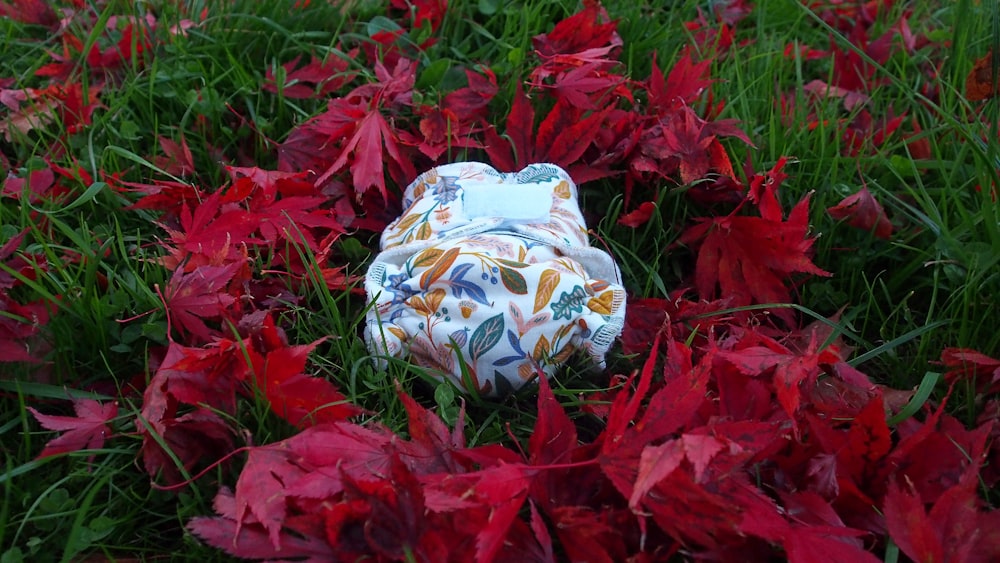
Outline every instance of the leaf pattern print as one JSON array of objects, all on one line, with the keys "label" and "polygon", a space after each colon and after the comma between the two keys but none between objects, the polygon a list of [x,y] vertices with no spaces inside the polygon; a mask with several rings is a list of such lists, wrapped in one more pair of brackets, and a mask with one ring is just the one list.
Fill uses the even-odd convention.
[{"label": "leaf pattern print", "polygon": [[474,301],[486,305],[491,305],[491,302],[487,300],[486,292],[476,282],[464,279],[465,274],[472,268],[472,264],[466,263],[455,267],[447,283],[451,287],[453,297],[460,298],[465,294]]},{"label": "leaf pattern print", "polygon": [[430,248],[421,252],[408,262],[409,269],[431,266],[433,264],[444,254],[443,250],[436,248]]},{"label": "leaf pattern print", "polygon": [[436,183],[432,191],[436,201],[443,205],[455,201],[458,197],[458,193],[459,187],[457,183],[458,178],[450,176],[442,176],[440,182]]},{"label": "leaf pattern print", "polygon": [[422,288],[427,289],[438,279],[446,273],[458,257],[460,253],[459,249],[455,248],[451,248],[446,251],[435,261],[433,265],[429,268],[421,275],[419,285]]},{"label": "leaf pattern print", "polygon": [[578,285],[570,292],[562,292],[558,301],[551,304],[553,315],[553,320],[557,320],[561,318],[569,319],[573,319],[573,313],[581,313],[589,296],[583,287]]},{"label": "leaf pattern print", "polygon": [[540,276],[539,282],[534,301],[533,313],[537,313],[548,305],[556,288],[558,287],[561,277],[558,271],[551,269],[546,269]]},{"label": "leaf pattern print", "polygon": [[505,366],[511,363],[525,359],[528,355],[521,349],[520,338],[513,330],[508,329],[507,332],[508,343],[514,354],[503,357],[493,362],[493,366]]},{"label": "leaf pattern print", "polygon": [[505,325],[504,316],[502,313],[488,319],[478,326],[472,334],[469,341],[469,356],[474,363],[476,361],[491,349],[497,345],[502,337]]},{"label": "leaf pattern print", "polygon": [[499,271],[504,287],[513,294],[518,295],[526,295],[528,292],[527,283],[523,275],[511,268],[504,267],[500,267]]}]

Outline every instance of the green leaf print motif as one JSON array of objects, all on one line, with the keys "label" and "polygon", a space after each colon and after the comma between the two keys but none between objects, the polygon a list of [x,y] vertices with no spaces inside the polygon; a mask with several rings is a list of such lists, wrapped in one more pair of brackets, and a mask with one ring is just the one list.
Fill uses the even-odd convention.
[{"label": "green leaf print motif", "polygon": [[469,355],[473,362],[475,362],[499,342],[504,332],[504,316],[502,313],[486,320],[475,329],[469,341]]},{"label": "green leaf print motif", "polygon": [[589,297],[583,287],[578,285],[570,292],[562,292],[558,301],[551,305],[554,314],[552,320],[557,320],[561,318],[572,319],[572,313],[582,313],[586,301]]},{"label": "green leaf print motif", "polygon": [[526,280],[523,275],[513,269],[505,267],[500,267],[500,277],[505,288],[510,292],[517,295],[525,295],[528,293]]}]

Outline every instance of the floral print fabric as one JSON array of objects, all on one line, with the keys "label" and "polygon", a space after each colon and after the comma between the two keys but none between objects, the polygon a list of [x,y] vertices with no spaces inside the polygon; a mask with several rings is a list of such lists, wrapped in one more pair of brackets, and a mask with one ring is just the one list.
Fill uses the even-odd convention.
[{"label": "floral print fabric", "polygon": [[427,368],[436,376],[449,378],[461,389],[494,396],[515,390],[538,375],[548,376],[577,351],[584,352],[602,367],[607,349],[622,330],[626,298],[617,266],[608,254],[589,246],[586,228],[577,201],[577,189],[565,171],[552,164],[534,164],[517,173],[503,174],[482,163],[458,163],[437,167],[419,176],[404,192],[404,213],[382,233],[381,250],[367,273],[365,284],[371,306],[367,315],[366,340],[375,357],[407,358],[411,363]]}]

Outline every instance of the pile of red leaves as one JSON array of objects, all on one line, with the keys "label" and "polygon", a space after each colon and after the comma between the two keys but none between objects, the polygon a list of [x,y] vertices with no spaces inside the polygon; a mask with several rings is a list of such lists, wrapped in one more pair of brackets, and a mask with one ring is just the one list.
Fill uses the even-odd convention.
[{"label": "pile of red leaves", "polygon": [[991,561],[1000,551],[999,513],[981,511],[976,493],[991,423],[970,432],[938,409],[923,424],[910,419],[891,430],[886,421],[888,395],[843,362],[835,346],[816,351],[814,332],[806,349],[797,351],[753,332],[734,330],[725,343],[710,342],[702,353],[668,337],[663,365],[659,370],[659,337],[637,381],[630,378],[608,396],[604,430],[592,443],[579,442],[576,427],[544,382],[540,384],[537,422],[525,452],[494,445],[466,448],[461,417],[453,430],[401,391],[399,396],[410,416],[408,441],[375,424],[361,425],[344,422],[317,425],[281,442],[253,448],[234,490],[222,489],[214,502],[219,517],[193,519],[188,528],[207,542],[240,557],[352,561],[370,555],[378,560],[457,561],[556,561],[556,555],[582,561],[654,561],[676,554],[721,560],[768,561],[782,553],[792,561],[878,561],[868,550],[881,544],[886,534],[913,560]]},{"label": "pile of red leaves", "polygon": [[[158,211],[167,281],[160,291],[171,332],[168,346],[153,353],[136,428],[142,439],[141,462],[158,483],[183,484],[194,469],[244,451],[247,459],[233,490],[223,486],[215,500],[216,516],[195,518],[187,528],[206,542],[236,556],[257,559],[476,561],[655,561],[675,555],[731,561],[873,561],[893,545],[913,560],[990,561],[1000,557],[1000,519],[976,494],[1000,477],[983,463],[997,459],[995,415],[970,431],[936,405],[918,419],[897,415],[912,394],[879,387],[845,361],[851,352],[819,325],[799,328],[790,308],[773,309],[768,316],[717,313],[728,308],[792,302],[795,284],[808,275],[830,275],[812,262],[807,196],[785,213],[778,196],[788,159],[782,158],[768,171],[736,173],[721,138],[752,145],[735,122],[717,119],[725,104],[711,96],[710,56],[725,56],[750,5],[733,0],[687,24],[696,42],[663,73],[657,60],[645,81],[626,76],[616,24],[596,1],[532,40],[534,66],[525,77],[499,77],[486,65],[466,70],[466,85],[438,96],[415,90],[419,65],[408,32],[430,29],[422,50],[436,43],[446,1],[392,1],[389,14],[403,19],[399,31],[380,31],[345,53],[372,71],[366,76],[342,59],[301,56],[266,72],[265,90],[284,97],[327,99],[326,110],[295,128],[278,148],[278,171],[228,165],[226,185],[211,190],[180,181],[196,169],[188,145],[163,138],[154,165],[178,178],[140,183],[104,177],[118,193],[140,196],[132,208]],[[579,184],[615,176],[624,188],[626,227],[640,227],[657,212],[656,188],[664,183],[687,187],[693,203],[722,211],[689,224],[678,239],[696,257],[690,279],[667,299],[632,299],[622,343],[625,352],[646,358],[634,375],[614,375],[610,391],[584,396],[581,410],[567,413],[543,381],[539,387],[537,423],[525,449],[497,445],[466,446],[461,413],[453,430],[400,389],[409,420],[407,439],[375,421],[352,422],[362,411],[325,379],[309,375],[307,355],[323,341],[293,345],[274,318],[299,301],[310,283],[345,292],[352,284],[333,246],[350,229],[378,230],[398,213],[398,189],[425,168],[450,160],[459,150],[472,151],[507,172],[541,160],[565,167]],[[60,122],[70,136],[89,125],[103,88],[113,87],[124,65],[140,66],[156,55],[150,36],[156,19],[109,21],[97,41],[83,41],[61,23],[94,15],[81,6],[58,15],[43,2],[0,3],[0,14],[58,30],[63,48],[38,74],[53,81],[43,89],[0,89],[6,112],[0,126],[7,138]],[[837,128],[847,155],[872,150],[906,124],[905,115],[872,117],[864,106],[877,74],[857,52],[832,45],[828,52],[809,48],[789,56],[834,58],[833,82],[808,85],[812,104],[833,96],[855,113]],[[28,361],[40,352],[30,346],[49,315],[43,302],[20,303],[9,293],[45,263],[20,250],[23,232],[0,247],[0,361]],[[867,40],[874,12],[887,1],[813,6],[832,27],[845,30],[872,60],[884,63],[900,37],[904,49],[918,48],[904,16],[877,40]],[[73,418],[34,413],[42,427],[66,433],[47,444],[42,456],[103,445],[118,405],[82,399]],[[55,164],[64,154],[54,148],[43,170],[18,169],[4,181],[0,196],[31,202],[56,199],[92,179],[79,166]],[[259,399],[301,432],[277,443],[238,448],[233,416],[247,399]],[[947,350],[943,358],[951,381],[975,380],[989,393],[1000,384],[1000,361],[969,350]],[[864,188],[828,212],[880,237],[891,238],[893,226],[872,194]],[[596,439],[581,441],[572,417],[596,417],[604,425]],[[497,121],[493,99],[511,81],[515,89],[509,113]]]}]

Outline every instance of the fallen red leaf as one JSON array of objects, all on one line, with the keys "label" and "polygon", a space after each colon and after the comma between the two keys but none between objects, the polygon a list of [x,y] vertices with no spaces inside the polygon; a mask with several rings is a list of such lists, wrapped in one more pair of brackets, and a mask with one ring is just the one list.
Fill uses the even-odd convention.
[{"label": "fallen red leaf", "polygon": [[357,72],[350,70],[350,61],[358,57],[359,49],[354,47],[343,56],[331,55],[324,60],[311,58],[307,64],[297,68],[301,55],[282,66],[283,84],[278,85],[273,66],[267,69],[262,89],[269,92],[280,93],[287,98],[304,99],[325,96],[338,90],[355,78]]},{"label": "fallen red leaf", "polygon": [[310,376],[304,373],[308,355],[324,338],[306,345],[288,346],[269,351],[264,358],[255,353],[251,354],[255,367],[254,372],[255,382],[274,412],[292,424],[301,428],[345,419],[363,412],[345,398],[331,382],[323,378]]},{"label": "fallen red leaf", "polygon": [[257,523],[241,526],[236,518],[236,504],[232,491],[222,488],[214,501],[214,507],[221,517],[194,517],[187,525],[187,529],[206,543],[237,557],[255,559],[276,559],[309,558],[316,560],[330,560],[335,557],[335,552],[322,536],[302,533],[309,530],[296,529],[294,525],[289,526],[291,530],[282,530],[278,533],[280,548],[276,548],[272,543],[269,533],[261,524]]},{"label": "fallen red leaf", "polygon": [[884,511],[889,534],[902,552],[915,561],[994,562],[1000,554],[1000,545],[989,524],[996,521],[996,512],[983,513],[979,509],[980,502],[976,494],[978,466],[972,466],[955,485],[946,490],[933,504],[928,512],[920,495],[909,482],[904,486],[895,481],[890,483],[884,502]]},{"label": "fallen red leaf", "polygon": [[[711,299],[718,295],[730,297],[732,306],[791,303],[791,295],[785,284],[792,274],[799,273],[827,276],[831,274],[815,266],[807,256],[814,241],[808,237],[808,194],[792,210],[787,221],[771,220],[761,217],[731,215],[724,217],[699,219],[699,224],[689,228],[681,234],[680,241],[694,247],[698,251],[695,269],[695,285],[702,299]],[[787,309],[777,309],[772,313],[790,323],[794,315]]]},{"label": "fallen red leaf", "polygon": [[449,431],[442,420],[430,411],[420,405],[411,397],[405,393],[397,382],[397,394],[407,412],[410,443],[400,444],[400,450],[406,455],[414,460],[414,464],[423,473],[447,472],[460,473],[471,464],[461,457],[465,448],[465,438],[462,426],[464,422],[464,406],[462,409],[454,431]]},{"label": "fallen red leaf", "polygon": [[942,362],[948,369],[945,373],[945,377],[949,382],[962,381],[974,382],[978,393],[994,393],[1000,385],[1000,359],[993,358],[974,350],[959,348],[945,348],[941,355]]},{"label": "fallen red leaf", "polygon": [[996,78],[993,72],[993,52],[989,51],[982,57],[977,60],[967,76],[966,81],[966,99],[970,101],[981,101],[998,95]]},{"label": "fallen red leaf", "polygon": [[465,73],[468,82],[467,86],[446,94],[442,102],[442,108],[453,112],[460,120],[464,120],[483,115],[490,101],[495,97],[499,90],[496,74],[487,66],[476,67],[481,73],[466,69]]},{"label": "fallen red leaf", "polygon": [[[412,162],[403,156],[398,145],[398,136],[382,114],[381,105],[410,105],[417,63],[401,58],[391,72],[380,63],[375,64],[375,73],[381,82],[361,86],[352,91],[345,99],[331,101],[330,111],[323,115],[317,125],[332,120],[340,120],[344,126],[339,133],[346,141],[338,156],[316,179],[316,185],[322,185],[350,164],[351,178],[355,193],[359,197],[372,187],[376,187],[383,200],[388,202],[389,196],[386,188],[384,172],[387,164],[395,165],[409,182],[416,174]],[[291,149],[293,145],[291,136],[284,146]],[[389,159],[383,157],[387,152]]]},{"label": "fallen red leaf", "polygon": [[651,110],[658,115],[667,114],[693,102],[711,85],[712,81],[706,78],[711,64],[710,59],[695,63],[692,59],[689,50],[685,50],[681,56],[677,59],[666,78],[657,65],[655,55],[653,61],[653,67],[646,86],[648,92]]},{"label": "fallen red leaf", "polygon": [[165,155],[156,157],[153,160],[154,165],[169,174],[175,176],[185,176],[194,173],[195,167],[192,154],[183,135],[181,135],[180,143],[159,135],[159,143]]},{"label": "fallen red leaf", "polygon": [[30,24],[41,25],[46,27],[53,28],[57,26],[59,22],[59,16],[50,4],[42,0],[13,0],[11,1],[0,2],[0,15],[25,23]]},{"label": "fallen red leaf", "polygon": [[591,49],[603,47],[609,45],[620,45],[622,41],[616,32],[617,21],[608,21],[608,17],[606,12],[599,2],[587,2],[583,10],[558,22],[550,33],[538,35],[532,38],[532,43],[535,49],[543,56],[578,53]]},{"label": "fallen red leaf", "polygon": [[31,407],[26,407],[46,430],[65,431],[62,435],[49,441],[37,459],[84,449],[100,449],[113,432],[108,423],[118,415],[118,402],[102,404],[92,399],[75,399],[73,405],[76,417],[66,416],[44,415]]},{"label": "fallen red leaf", "polygon": [[223,290],[232,281],[237,271],[243,264],[236,262],[224,266],[214,266],[206,265],[197,267],[191,273],[185,273],[181,268],[175,271],[165,291],[164,297],[173,327],[184,333],[188,333],[206,341],[212,336],[212,332],[203,321],[222,318],[230,306],[235,303],[237,298]]},{"label": "fallen red leaf", "polygon": [[408,16],[412,16],[412,25],[414,30],[422,27],[426,23],[432,32],[438,29],[447,11],[448,4],[447,0],[391,0],[390,4],[394,9],[404,11]]}]

